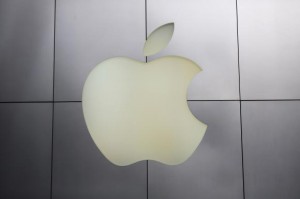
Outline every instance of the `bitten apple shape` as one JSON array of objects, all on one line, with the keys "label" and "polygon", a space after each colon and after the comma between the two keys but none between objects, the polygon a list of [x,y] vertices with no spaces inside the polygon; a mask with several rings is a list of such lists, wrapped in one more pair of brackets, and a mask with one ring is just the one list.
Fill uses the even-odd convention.
[{"label": "bitten apple shape", "polygon": [[106,158],[116,165],[123,166],[131,164],[143,160],[155,160],[170,165],[180,164],[190,157],[199,144],[206,131],[207,125],[197,120],[190,111],[187,104],[187,89],[190,82],[195,75],[201,71],[200,67],[191,60],[177,56],[166,56],[147,63],[124,57],[117,57],[106,60],[95,67],[90,73],[84,85],[82,102],[84,117],[89,131],[95,143]]}]

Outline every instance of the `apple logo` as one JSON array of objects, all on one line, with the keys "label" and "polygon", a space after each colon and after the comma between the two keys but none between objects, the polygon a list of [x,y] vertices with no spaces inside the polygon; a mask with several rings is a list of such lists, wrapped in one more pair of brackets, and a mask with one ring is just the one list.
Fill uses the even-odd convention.
[{"label": "apple logo", "polygon": [[[186,58],[178,56],[165,56],[150,62],[146,63],[125,57],[117,57],[108,59],[99,64],[91,71],[86,80],[83,90],[82,103],[84,116],[87,126],[89,132],[96,145],[107,159],[116,165],[125,166],[143,160],[154,160],[165,164],[172,165],[180,164],[190,157],[196,149],[203,137],[208,126],[196,119],[194,115],[190,112],[187,102],[187,90],[190,82],[195,75],[201,71],[201,68],[194,62]],[[144,48],[145,57],[156,53],[167,46],[173,34],[174,28],[174,23],[168,23],[158,28],[151,33],[146,42]]]}]

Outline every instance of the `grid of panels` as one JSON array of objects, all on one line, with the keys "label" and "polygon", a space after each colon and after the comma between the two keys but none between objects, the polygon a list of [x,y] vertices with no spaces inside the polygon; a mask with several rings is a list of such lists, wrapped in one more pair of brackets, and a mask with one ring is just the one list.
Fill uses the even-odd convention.
[{"label": "grid of panels", "polygon": [[[267,188],[269,188],[269,192],[267,193],[263,190],[258,191],[257,187],[253,186],[253,182],[254,182],[251,178],[253,174],[254,173],[258,171],[256,170],[252,171],[250,170],[254,168],[251,166],[243,165],[243,158],[244,160],[243,154],[246,154],[245,161],[247,161],[249,157],[249,161],[250,161],[254,159],[255,160],[258,156],[259,158],[259,154],[256,156],[250,156],[253,155],[250,151],[254,149],[250,149],[246,147],[249,146],[251,146],[252,143],[256,141],[253,137],[251,141],[251,137],[248,136],[251,135],[251,131],[255,130],[255,128],[251,127],[249,127],[249,125],[248,121],[244,119],[244,117],[250,117],[251,115],[249,116],[250,111],[249,107],[254,104],[253,110],[254,109],[257,107],[261,106],[261,103],[273,103],[271,104],[275,103],[271,101],[279,101],[286,104],[281,105],[281,109],[278,110],[287,111],[289,112],[286,112],[287,118],[290,112],[293,112],[293,108],[291,108],[291,103],[290,101],[294,101],[298,102],[300,100],[290,97],[292,98],[287,98],[283,100],[284,97],[276,98],[276,96],[272,96],[271,98],[266,97],[260,98],[258,94],[257,96],[259,97],[251,97],[241,98],[241,93],[243,93],[243,89],[241,92],[241,88],[244,89],[241,86],[241,84],[242,78],[240,82],[240,79],[241,75],[240,68],[238,64],[238,62],[236,62],[236,67],[235,65],[237,72],[238,70],[238,76],[234,76],[238,78],[236,86],[237,85],[239,90],[238,91],[238,98],[234,97],[215,97],[208,98],[204,99],[200,99],[196,97],[195,98],[191,97],[189,99],[190,103],[200,103],[200,105],[202,101],[203,104],[209,103],[216,104],[220,103],[225,106],[227,102],[228,103],[238,103],[239,105],[239,110],[235,111],[233,114],[238,114],[240,118],[239,119],[240,122],[238,127],[240,131],[241,131],[240,137],[240,141],[239,144],[241,148],[240,147],[241,152],[239,157],[237,157],[241,159],[241,161],[240,165],[236,165],[237,167],[238,173],[240,168],[241,169],[240,174],[241,176],[236,178],[241,178],[239,179],[243,181],[241,182],[237,182],[237,184],[240,184],[235,188],[237,189],[236,191],[237,195],[235,197],[232,197],[232,195],[228,195],[232,198],[241,198],[243,196],[238,195],[241,191],[244,198],[264,198],[266,196],[271,196],[273,197],[271,198],[282,197],[279,195],[280,196],[273,194],[273,195],[269,193],[272,192],[272,190],[278,188],[279,185],[282,186],[282,184],[272,184]],[[54,61],[55,63],[53,66],[53,98],[51,102],[51,99],[43,101],[37,100],[26,100],[28,101],[19,100],[22,98],[16,99],[18,98],[14,98],[12,99],[8,98],[2,101],[1,104],[3,106],[11,106],[9,105],[18,106],[27,103],[32,103],[32,105],[43,103],[42,104],[47,104],[52,103],[52,111],[47,111],[49,117],[49,114],[52,115],[52,128],[54,131],[52,132],[52,136],[56,136],[57,136],[55,129],[55,125],[58,125],[53,121],[58,120],[56,119],[60,117],[60,115],[56,115],[56,108],[54,107],[60,107],[57,111],[58,112],[62,111],[60,110],[62,109],[66,109],[70,104],[70,106],[69,108],[72,107],[77,107],[79,105],[75,105],[73,106],[71,105],[72,103],[70,102],[75,102],[79,103],[81,102],[79,98],[78,97],[78,89],[81,87],[76,87],[77,91],[73,92],[76,94],[74,95],[69,95],[74,97],[67,97],[69,96],[63,97],[55,97],[55,92],[54,92],[58,87],[59,89],[59,83],[58,86],[56,82],[57,80],[56,76],[57,74],[57,67],[56,63],[55,58],[56,60],[57,56],[61,56],[59,54],[55,53]],[[141,165],[137,166],[139,171],[136,172],[138,172],[137,179],[141,180],[142,183],[138,183],[139,185],[143,185],[139,187],[140,193],[138,190],[136,197],[155,198],[160,198],[156,196],[155,195],[155,191],[152,193],[148,193],[155,189],[151,184],[154,184],[152,183],[156,181],[155,180],[155,178],[152,178],[157,174],[161,172],[162,177],[163,176],[165,175],[167,180],[169,178],[171,179],[176,178],[178,172],[182,172],[179,174],[185,177],[188,175],[185,170],[186,169],[191,169],[193,172],[193,168],[190,168],[190,166],[186,166],[186,168],[183,167],[182,171],[180,168],[178,169],[175,168],[175,172],[170,174],[168,174],[169,170],[161,169],[160,168],[157,170],[153,169],[157,167],[157,165],[150,163],[147,162],[145,167],[143,169],[143,166]],[[56,190],[52,188],[53,184],[54,182],[55,184],[55,178],[53,173],[55,170],[55,168],[63,168],[63,166],[61,166],[67,162],[62,162],[61,165],[59,161],[54,163],[53,164],[53,160],[55,160],[55,156],[51,158],[50,157],[51,165],[52,169],[51,167],[52,173],[51,171],[51,176],[48,180],[50,188],[51,189],[49,197],[52,198],[59,198],[63,196],[65,197],[63,198],[67,198],[69,197],[74,198],[74,194],[73,196],[72,193],[71,193],[67,193],[72,195],[55,195],[55,193],[53,193],[53,190]],[[234,31],[237,31],[236,38],[236,48],[237,48],[235,52],[238,59],[240,57],[239,53],[239,49],[238,49],[240,44],[238,43],[243,43],[243,41],[239,41],[239,31],[238,33],[239,28],[238,25],[242,24],[238,22],[238,17],[240,14],[237,9],[241,3],[241,5],[245,5],[245,1],[247,4],[247,1],[243,0],[238,1],[240,2],[234,1],[229,2],[232,4],[233,3],[235,7],[234,7],[236,23],[236,30]],[[278,169],[278,168],[283,169],[285,169],[291,167],[292,167],[293,171],[295,171],[294,174],[290,174],[289,171],[290,171],[289,169],[287,173],[288,174],[280,176],[285,179],[286,179],[286,183],[292,183],[296,184],[300,183],[296,179],[292,181],[287,180],[286,177],[286,176],[293,175],[299,176],[298,171],[298,170],[294,168],[295,165],[299,165],[299,162],[295,161],[289,160],[290,165],[285,166],[276,168],[276,167],[273,168],[275,173]],[[297,113],[293,114],[292,114],[294,118],[293,123],[292,121],[293,129],[289,132],[291,132],[291,139],[293,139],[294,137],[295,140],[300,139],[300,137],[297,133],[297,132],[300,127],[298,126],[297,125],[297,117],[298,117]],[[91,187],[86,187],[87,189],[79,194],[86,195],[90,198],[94,198],[100,194],[98,193],[92,192],[98,188],[96,187],[92,187],[95,189],[88,189]],[[149,22],[147,22],[147,18],[149,18],[149,10],[147,13],[147,4],[148,6],[151,2],[151,0],[146,0],[144,5],[144,8],[140,8],[138,9],[145,10],[145,21],[146,27],[145,25],[146,36],[147,34],[147,30],[149,27],[147,28],[147,24],[149,24]],[[54,27],[58,27],[56,25],[57,24],[57,20],[60,20],[58,19],[57,18],[58,15],[57,10],[59,9],[63,9],[64,6],[68,6],[66,5],[61,4],[61,7],[58,7],[62,1],[61,1],[57,3],[55,1],[55,9],[53,9],[54,11],[54,21],[56,24],[54,23]],[[171,191],[174,191],[174,193],[170,195],[168,195],[168,191],[170,192],[171,190],[168,190],[169,189],[173,187],[174,188],[172,184],[170,185],[166,184],[162,184],[166,187],[160,187],[164,189],[165,190],[159,189],[159,191],[162,191],[167,190],[167,191],[166,194],[167,197],[176,196],[176,190],[173,190]],[[284,193],[286,193],[287,195],[283,195],[286,196],[290,196],[290,198],[295,198],[299,194],[297,190],[293,189],[292,190],[292,195],[288,195],[289,194],[286,192],[291,191],[288,188],[284,187],[285,189]],[[293,145],[290,145],[290,151],[286,152],[287,154],[285,155],[288,155],[288,152],[292,151],[292,153],[295,157],[295,155],[299,155],[299,152],[297,148],[295,148],[295,144],[291,144]],[[52,142],[52,147],[48,147],[47,152],[52,151],[52,155],[53,155],[53,151],[55,152],[56,149],[54,147],[56,146],[54,142],[53,144]],[[190,196],[192,197],[201,196],[199,192],[197,191],[200,191],[195,189],[198,187],[195,187],[194,190],[195,193],[192,194],[195,194]],[[123,174],[118,174],[114,176],[109,176],[108,174],[108,178],[107,180],[108,182],[110,178],[117,180],[115,179],[119,179],[115,177]],[[113,170],[113,173],[118,172],[118,169],[116,168],[109,168],[109,165],[108,168],[109,170]],[[131,189],[129,188],[135,189],[137,185],[137,184],[132,183],[131,187],[126,188],[129,189]],[[135,173],[133,168],[133,171],[125,171],[124,169],[125,177],[127,173],[129,174],[133,172],[134,175]],[[95,181],[92,181],[92,183],[88,185],[92,186],[96,186],[94,185],[100,182]],[[80,180],[77,184],[78,185],[73,185],[76,187],[82,185],[80,186],[84,186],[84,184],[80,184]],[[198,106],[197,106],[193,107],[195,108],[191,107],[191,111],[193,112],[193,110],[197,110]],[[113,197],[109,195],[109,192],[107,192],[105,196],[106,198]],[[63,39],[61,38],[57,38],[57,37],[53,40],[55,41],[54,44],[60,39]],[[263,141],[262,143],[258,143],[259,147],[258,148],[263,146],[264,145]],[[272,178],[272,176],[268,175],[266,175],[265,178],[273,179]],[[199,183],[201,186],[201,181],[199,180],[200,181],[195,180],[194,183]],[[5,129],[10,127],[3,127],[3,123],[1,120],[1,127],[5,128]],[[77,180],[80,179],[83,181],[81,182],[86,182],[80,178],[85,178],[85,176],[81,176],[82,177],[77,179]],[[180,190],[184,193],[187,189],[183,189],[183,190],[179,188],[180,189],[176,189],[179,190]],[[275,114],[275,118],[274,122],[276,122],[278,120],[278,116],[277,118]],[[244,166],[246,170],[246,176],[244,176]],[[57,35],[57,30],[54,28],[55,35]],[[217,167],[217,170],[215,171],[213,171],[213,173],[218,172],[218,169],[221,169]],[[292,103],[293,104],[297,107],[299,105],[296,103]],[[245,60],[241,63],[246,65],[245,58]],[[246,138],[243,138],[243,134],[247,135]],[[244,147],[246,149],[248,150],[245,152],[243,152]],[[125,197],[131,197],[132,199],[132,196],[124,194],[127,196]],[[54,46],[54,48],[53,46],[54,51],[58,48]],[[141,59],[141,57],[139,56],[137,56],[137,59]],[[63,151],[63,148],[66,146],[62,145],[61,147]],[[75,187],[70,187],[70,192],[71,192],[71,190]],[[276,102],[275,105],[271,107],[274,107],[276,110]],[[65,112],[61,112],[62,115],[67,113]],[[266,128],[266,131],[268,131],[268,126],[264,128]],[[282,145],[282,147],[286,147],[288,145]],[[81,169],[80,167],[76,169],[78,169],[82,171],[82,167]],[[60,186],[65,186],[68,184],[63,184]],[[15,198],[20,198],[20,196],[15,196]],[[243,110],[244,105],[246,110],[244,113],[244,108]],[[63,144],[68,144],[68,142],[64,142],[66,143],[60,143]],[[271,146],[269,150],[271,150],[274,148],[272,147]],[[269,136],[273,137],[273,135],[271,133]],[[145,172],[146,172],[144,176],[143,177],[143,172]],[[78,111],[76,112],[80,114],[80,111],[76,110]],[[197,115],[198,112],[193,113],[196,115]],[[281,114],[281,112],[277,112],[277,114]],[[253,123],[253,125],[256,125],[258,123]],[[70,128],[71,124],[70,126],[63,128]],[[248,145],[244,146],[243,146],[243,143]],[[183,186],[185,185],[179,184],[179,186]],[[259,150],[257,151],[253,150],[256,152],[259,153]],[[142,192],[145,192],[145,195],[142,194]],[[243,65],[241,65],[242,69],[243,71]],[[279,131],[278,134],[283,133]],[[272,161],[274,160],[270,160],[271,161],[267,163],[273,162]],[[244,180],[246,181],[244,187]],[[60,183],[62,183],[62,181],[57,181]],[[253,116],[254,115],[255,117],[255,114],[252,114],[252,118]],[[84,79],[84,77],[82,76],[80,77]],[[48,123],[50,119],[48,117]],[[235,160],[238,162],[239,160],[240,159]],[[72,178],[69,178],[69,180],[72,180]],[[0,183],[4,184],[6,183],[2,182]],[[256,115],[258,117],[259,117],[259,114]],[[55,139],[56,138],[54,137],[54,140],[56,143]],[[243,120],[243,126],[242,126],[242,122]],[[235,141],[235,145],[236,143],[238,141]],[[68,166],[71,167],[73,166],[71,165]],[[253,193],[256,193],[256,195],[254,194],[253,196]],[[79,17],[77,16],[72,16],[75,17]],[[269,153],[265,154],[268,155],[269,155]],[[68,167],[66,168],[63,169],[68,169]],[[61,173],[64,174],[65,174],[65,172]],[[2,190],[1,193],[4,193]],[[95,63],[91,63],[91,65],[93,64]],[[54,70],[56,67],[56,71]],[[289,123],[287,122],[287,124],[291,124]],[[67,136],[65,139],[67,140]],[[77,159],[75,158],[75,160],[79,160]],[[77,173],[75,172],[75,174],[79,174]],[[210,187],[208,188],[212,188],[214,187]],[[196,5],[196,2],[192,2],[195,3]],[[288,88],[284,88],[287,89],[288,91]],[[257,110],[258,112],[259,113],[259,110]],[[8,140],[3,139],[6,141]],[[282,156],[277,156],[279,157],[281,157]],[[198,161],[195,162],[199,163]],[[155,181],[152,181],[150,180],[154,180]],[[105,182],[101,182],[104,183],[105,185]],[[122,190],[121,192],[118,193],[122,193]],[[137,40],[136,37],[135,40]],[[298,60],[294,61],[297,62],[297,61]],[[252,94],[255,95],[255,94],[256,93]],[[201,104],[200,106],[198,107],[201,107]],[[289,143],[290,142],[286,143],[289,144]],[[209,153],[210,152],[206,153],[209,154]],[[77,156],[76,153],[75,156]],[[276,157],[276,156],[274,157],[275,159]],[[129,170],[131,170],[130,167]],[[200,177],[202,177],[201,174]],[[8,175],[7,179],[9,177]],[[112,182],[114,182],[113,179]],[[221,180],[217,181],[220,182],[220,181]],[[176,1],[179,2],[181,1]],[[276,1],[279,2],[281,1]],[[113,5],[116,6],[118,5]],[[289,96],[291,95],[286,95]],[[70,150],[72,149],[71,147]],[[236,157],[232,157],[235,158],[236,158]],[[71,172],[70,175],[72,174]],[[208,176],[207,179],[209,178]],[[67,183],[69,182],[64,182]],[[248,188],[249,185],[249,190]],[[245,9],[244,7],[243,9]],[[148,17],[147,15],[148,13]],[[141,32],[140,30],[139,32]],[[129,32],[128,34],[130,34]],[[123,37],[122,39],[124,39]],[[133,54],[135,54],[134,52]],[[233,79],[235,79],[234,77]],[[40,79],[39,81],[41,81]],[[297,85],[296,83],[295,85]],[[66,88],[68,88],[67,86]],[[233,94],[232,96],[234,96]],[[281,96],[280,94],[279,96]],[[294,96],[293,94],[292,96]],[[38,99],[37,97],[36,99]],[[242,117],[243,114],[243,118]],[[74,121],[76,121],[75,119]],[[4,122],[6,122],[5,120]],[[235,127],[237,127],[236,125]],[[12,141],[11,143],[13,143]],[[292,141],[291,143],[293,143]],[[275,145],[274,147],[276,147]],[[58,151],[57,153],[59,153]],[[99,164],[98,162],[97,164]],[[106,164],[105,162],[104,164]],[[112,165],[111,167],[113,167]],[[160,167],[159,165],[158,167]],[[142,170],[144,169],[144,171]],[[260,172],[262,172],[261,170]],[[54,176],[54,180],[53,178]],[[242,187],[241,185],[242,183]],[[120,186],[122,186],[121,184]],[[188,186],[187,184],[186,186]],[[221,191],[220,193],[222,193]],[[29,194],[28,192],[27,194]],[[32,198],[34,198],[33,196]],[[50,16],[51,18],[51,15]],[[52,68],[51,69],[52,71]],[[243,76],[242,77],[243,79]],[[74,80],[74,77],[73,78]],[[297,90],[296,91],[297,93]],[[59,124],[59,121],[58,122]],[[248,134],[245,134],[246,133]],[[79,159],[80,161],[80,158]],[[55,167],[52,167],[53,166]],[[152,173],[153,172],[155,173]],[[150,182],[150,185],[149,183]],[[26,196],[26,193],[25,194]]]}]

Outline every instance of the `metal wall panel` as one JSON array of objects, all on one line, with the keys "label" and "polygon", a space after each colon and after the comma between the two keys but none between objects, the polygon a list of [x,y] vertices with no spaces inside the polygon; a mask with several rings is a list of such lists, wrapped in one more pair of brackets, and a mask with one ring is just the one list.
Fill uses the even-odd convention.
[{"label": "metal wall panel", "polygon": [[[149,35],[152,30],[161,25],[170,22],[175,22],[175,30],[173,38],[167,48],[157,55],[148,57],[149,61],[165,55],[179,55],[191,59],[200,65],[204,70],[192,80],[188,93],[188,98],[194,100],[226,100],[239,99],[236,5],[236,0],[149,0],[145,1],[133,0],[120,1],[74,0],[56,0],[55,100],[77,101],[81,99],[82,88],[88,72],[98,63],[115,56],[127,56],[141,61],[145,60],[142,52],[146,30]],[[143,198],[156,199],[180,198],[239,199],[243,198],[243,189],[239,101],[189,101],[189,107],[196,117],[208,124],[208,131],[199,147],[188,161],[178,166],[168,166],[149,160],[149,174],[147,178],[145,161],[126,167],[117,167],[106,160],[96,147],[87,131],[82,114],[81,103],[56,103],[55,108],[53,176],[53,199]],[[300,2],[291,0],[238,0],[239,36],[242,99],[300,99],[299,35],[300,31],[299,10]],[[246,199],[284,198],[298,199],[300,194],[300,164],[299,135],[300,101],[256,101],[254,102],[242,102],[244,159]],[[0,6],[0,101],[52,101],[52,89],[54,33],[54,0],[2,0]],[[23,198],[51,198],[51,121],[52,105],[48,103],[0,103],[0,198],[18,199]]]},{"label": "metal wall panel", "polygon": [[240,56],[242,99],[300,99],[300,77],[299,79],[300,69],[299,65],[300,61],[300,36],[300,14],[299,9],[300,5],[300,1],[288,0],[238,0],[239,20],[239,32]]},{"label": "metal wall panel", "polygon": [[276,102],[243,102],[242,107],[243,134],[244,142],[244,157],[245,179],[245,191],[247,199],[264,199],[268,198],[277,199],[287,198],[292,199],[298,199],[300,194],[300,150],[299,146],[300,140],[300,101],[290,101],[288,102],[278,101]]},{"label": "metal wall panel", "polygon": [[54,28],[54,0],[29,0],[25,1],[13,0],[1,0],[0,3],[0,94],[0,101],[31,101],[52,100],[52,94],[53,58]]},{"label": "metal wall panel", "polygon": [[0,176],[0,198],[19,199],[42,199],[50,199],[51,164],[51,137],[52,133],[51,129],[52,117],[52,105],[44,103],[2,103],[0,106]]},{"label": "metal wall panel", "polygon": [[193,155],[184,163],[177,166],[168,166],[151,161],[149,163],[149,199],[189,199],[202,198],[217,199],[221,198],[226,199],[240,199],[243,197],[242,180],[241,145],[239,102],[189,102],[190,109],[197,118],[208,125],[208,129],[201,143]]},{"label": "metal wall panel", "polygon": [[103,198],[107,199],[126,198],[130,199],[135,198],[142,199],[146,199],[147,194],[146,167],[145,161],[137,163],[131,166],[121,167],[116,166],[109,162],[101,153],[96,146],[87,130],[83,117],[81,103],[57,103],[55,107],[54,145],[53,195],[53,199],[96,199]]},{"label": "metal wall panel", "polygon": [[128,0],[124,1],[112,0],[107,1],[89,0],[76,0],[72,1],[66,0],[59,0],[57,4],[56,52],[55,95],[56,100],[81,100],[81,96],[84,83],[87,76],[90,71],[94,66],[108,58],[119,56],[126,56],[144,61],[142,50],[145,37],[145,10],[144,1],[136,0]]},{"label": "metal wall panel", "polygon": [[166,55],[178,55],[186,57],[194,61],[202,67],[203,71],[196,76],[191,83],[188,93],[188,99],[239,99],[238,86],[238,73],[237,50],[237,40],[236,13],[235,0],[192,0],[188,1],[180,0],[147,0],[147,16],[148,34],[157,27],[166,23],[171,22],[175,22],[175,31],[172,39],[168,47],[156,56],[151,57],[147,60],[152,60],[155,58]]}]

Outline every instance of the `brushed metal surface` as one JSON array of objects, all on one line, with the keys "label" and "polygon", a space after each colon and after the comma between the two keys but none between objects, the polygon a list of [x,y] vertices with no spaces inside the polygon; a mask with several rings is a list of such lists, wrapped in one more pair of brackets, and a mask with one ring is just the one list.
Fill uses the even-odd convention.
[{"label": "brushed metal surface", "polygon": [[87,130],[83,117],[81,103],[57,103],[55,107],[54,145],[53,180],[53,199],[96,199],[103,198],[107,199],[126,198],[131,199],[133,198],[146,199],[147,192],[146,171],[146,161],[139,162],[130,166],[124,167],[118,167],[109,162],[101,153],[96,146]]},{"label": "brushed metal surface", "polygon": [[275,102],[242,102],[242,109],[243,130],[244,150],[245,185],[246,199],[264,199],[268,198],[277,199],[287,198],[292,199],[298,199],[300,194],[300,149],[299,145],[300,139],[300,101],[290,101],[288,102],[279,101]]},{"label": "brushed metal surface", "polygon": [[243,196],[242,191],[242,177],[240,124],[239,113],[239,102],[189,102],[189,106],[193,114],[200,120],[208,125],[207,131],[202,141],[193,155],[184,163],[177,166],[167,166],[153,161],[149,161],[149,199],[183,199],[207,198],[216,199],[220,198],[227,199],[241,199]]},{"label": "brushed metal surface", "polygon": [[0,94],[0,101],[31,101],[52,100],[53,55],[54,33],[54,0],[29,0],[25,1],[13,0],[1,0],[0,3]]},{"label": "brushed metal surface", "polygon": [[145,39],[145,10],[144,1],[136,0],[119,1],[117,0],[104,1],[92,0],[76,0],[72,1],[66,0],[59,0],[57,4],[56,52],[55,95],[56,100],[81,100],[82,89],[86,78],[91,69],[99,63],[111,57],[126,56],[142,61],[146,60],[143,56],[143,46]]},{"label": "brushed metal surface", "polygon": [[239,20],[239,32],[240,54],[241,82],[242,99],[300,99],[300,77],[299,79],[300,69],[299,65],[300,61],[300,36],[300,14],[299,10],[300,2],[291,0],[238,0]]},{"label": "brushed metal surface", "polygon": [[25,199],[29,198],[34,199],[50,199],[51,167],[51,137],[52,133],[51,129],[52,119],[52,105],[47,103],[6,103],[0,105],[0,180],[0,198],[19,199]]},{"label": "brushed metal surface", "polygon": [[167,48],[157,55],[148,57],[148,60],[152,60],[155,58],[166,55],[177,55],[186,57],[194,61],[203,68],[203,72],[199,73],[192,81],[188,92],[188,98],[196,100],[199,99],[205,100],[210,99],[239,99],[238,82],[237,43],[236,13],[235,0],[201,0],[203,1],[193,0],[188,1],[180,0],[147,0],[147,6],[148,10],[147,15],[148,34],[150,34],[154,29],[163,24],[170,22],[175,22],[174,35]]}]

